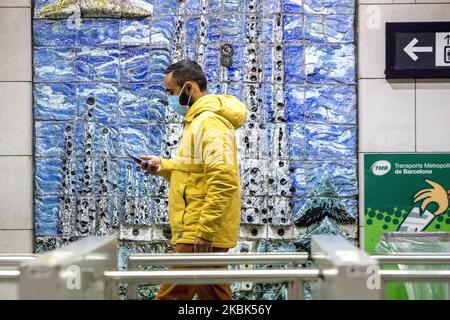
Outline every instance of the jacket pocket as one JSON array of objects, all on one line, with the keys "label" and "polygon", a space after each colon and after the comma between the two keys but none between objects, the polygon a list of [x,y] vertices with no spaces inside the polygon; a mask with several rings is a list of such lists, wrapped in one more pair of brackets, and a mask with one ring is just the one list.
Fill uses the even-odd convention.
[{"label": "jacket pocket", "polygon": [[174,232],[178,232],[182,229],[184,216],[186,209],[186,203],[184,197],[186,188],[186,184],[177,183],[179,184],[174,184],[170,187],[169,196],[169,211],[170,225]]},{"label": "jacket pocket", "polygon": [[192,186],[187,186],[185,190],[185,198],[186,208],[185,213],[183,219],[183,227],[189,229],[186,231],[195,231],[193,228],[196,226],[199,220],[200,216],[203,206],[206,195],[206,193],[202,190]]}]

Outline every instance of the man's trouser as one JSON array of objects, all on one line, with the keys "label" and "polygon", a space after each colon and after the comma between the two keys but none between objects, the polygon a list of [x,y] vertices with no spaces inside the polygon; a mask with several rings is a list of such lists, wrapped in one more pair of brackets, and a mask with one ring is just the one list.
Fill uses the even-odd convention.
[{"label": "man's trouser", "polygon": [[[231,290],[229,284],[205,285],[187,285],[165,284],[160,287],[157,297],[158,300],[191,300],[196,293],[200,300],[232,300]],[[174,250],[178,253],[194,253],[194,245],[190,244],[177,244]],[[213,248],[213,252],[225,253],[229,250],[225,248]],[[223,266],[213,266],[210,268],[223,268]],[[177,268],[173,267],[170,270],[176,270]],[[177,267],[180,269],[187,269],[182,267]],[[206,266],[202,266],[204,269]]]}]

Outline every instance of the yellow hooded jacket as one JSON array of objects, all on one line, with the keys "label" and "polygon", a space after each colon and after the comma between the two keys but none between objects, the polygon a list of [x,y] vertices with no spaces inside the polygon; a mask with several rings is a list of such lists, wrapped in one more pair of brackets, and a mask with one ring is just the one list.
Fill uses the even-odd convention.
[{"label": "yellow hooded jacket", "polygon": [[233,96],[209,94],[199,99],[190,107],[185,118],[183,132],[176,155],[173,159],[161,159],[161,167],[158,174],[170,182],[169,193],[169,215],[173,244],[182,243],[193,244],[196,237],[211,241],[213,247],[226,248],[233,248],[236,244],[239,230],[241,207],[241,190],[235,130],[243,125],[247,117],[247,110],[244,104]]}]

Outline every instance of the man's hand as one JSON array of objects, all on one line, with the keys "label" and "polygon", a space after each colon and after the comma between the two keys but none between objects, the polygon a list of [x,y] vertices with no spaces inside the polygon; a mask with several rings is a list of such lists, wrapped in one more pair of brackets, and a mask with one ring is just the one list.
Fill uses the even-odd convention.
[{"label": "man's hand", "polygon": [[161,161],[159,157],[157,156],[151,155],[149,156],[143,156],[139,157],[142,159],[141,165],[142,169],[143,169],[149,172],[150,174],[155,175],[157,174],[161,167]]},{"label": "man's hand", "polygon": [[201,238],[196,238],[194,244],[194,252],[197,253],[203,253],[212,252],[212,242],[206,240]]}]

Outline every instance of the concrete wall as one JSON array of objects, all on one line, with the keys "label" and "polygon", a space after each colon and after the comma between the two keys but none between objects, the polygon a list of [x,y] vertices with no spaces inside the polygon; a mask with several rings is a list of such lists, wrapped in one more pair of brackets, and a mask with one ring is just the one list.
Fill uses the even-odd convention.
[{"label": "concrete wall", "polygon": [[358,79],[359,117],[359,149],[360,169],[359,173],[360,189],[360,239],[364,240],[363,197],[363,165],[362,158],[365,153],[385,153],[450,152],[450,127],[447,122],[450,117],[450,80],[422,80],[388,81],[384,80],[385,58],[385,22],[394,22],[450,21],[450,1],[436,0],[399,1],[377,0],[360,0],[358,6],[358,52],[359,75]]},{"label": "concrete wall", "polygon": [[[32,228],[33,224],[32,207],[33,202],[32,131],[32,61],[31,54],[32,50],[31,31],[31,0],[0,0],[0,195],[0,253],[31,253],[33,249],[33,237]],[[13,285],[0,285],[0,299],[11,298],[15,297],[15,289]]]}]

